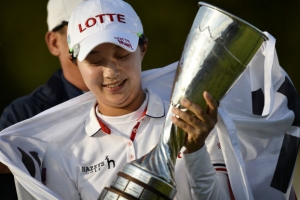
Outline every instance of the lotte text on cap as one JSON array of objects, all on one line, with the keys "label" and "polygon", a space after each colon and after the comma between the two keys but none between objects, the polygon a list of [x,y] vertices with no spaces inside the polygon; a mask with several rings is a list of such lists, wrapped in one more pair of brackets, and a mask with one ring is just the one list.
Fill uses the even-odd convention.
[{"label": "lotte text on cap", "polygon": [[135,51],[138,45],[139,36],[143,33],[143,28],[140,20],[137,14],[130,5],[122,0],[89,0],[85,1],[75,8],[71,16],[68,27],[68,43],[70,51],[73,52],[73,56],[78,58],[79,61],[84,60],[91,50],[102,43],[113,43],[131,52]]}]

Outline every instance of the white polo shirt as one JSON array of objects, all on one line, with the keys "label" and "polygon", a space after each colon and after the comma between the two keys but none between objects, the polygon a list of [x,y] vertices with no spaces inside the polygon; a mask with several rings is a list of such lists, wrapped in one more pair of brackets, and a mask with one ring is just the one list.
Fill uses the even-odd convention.
[{"label": "white polo shirt", "polygon": [[[81,112],[86,113],[86,117],[84,121],[71,127],[62,135],[51,142],[47,148],[43,162],[43,170],[45,177],[44,184],[64,199],[97,199],[104,187],[109,187],[116,174],[120,171],[126,162],[130,162],[143,156],[151,150],[158,142],[162,130],[169,105],[169,103],[162,101],[160,97],[149,90],[146,90],[147,98],[141,107],[136,111],[127,115],[116,117],[103,116],[95,110],[96,104],[88,111],[84,110]],[[187,199],[198,198],[201,193],[215,197],[225,195],[221,185],[215,175],[215,171],[212,165],[205,146],[197,152],[190,154],[180,154],[176,162],[175,170],[177,186],[177,199]],[[132,130],[139,121],[139,125],[136,132],[132,135]],[[215,137],[209,137],[213,138],[210,143],[215,143]],[[219,148],[216,142],[215,149]]]}]

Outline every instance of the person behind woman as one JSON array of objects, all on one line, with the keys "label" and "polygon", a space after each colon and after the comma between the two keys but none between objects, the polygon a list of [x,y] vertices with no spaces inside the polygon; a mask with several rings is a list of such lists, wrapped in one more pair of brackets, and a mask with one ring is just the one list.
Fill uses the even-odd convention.
[{"label": "person behind woman", "polygon": [[[67,36],[67,25],[72,11],[82,0],[49,0],[47,4],[47,19],[48,31],[45,36],[46,43],[51,54],[58,57],[60,64],[59,69],[53,73],[49,80],[44,84],[35,89],[31,94],[13,100],[2,112],[0,118],[0,131],[4,130],[4,129],[17,123],[30,118],[50,108],[82,94],[86,91],[88,91],[81,76],[77,67],[69,60],[68,47],[66,40]],[[6,166],[0,163],[0,199],[14,200],[18,199],[14,181],[14,176]]]}]

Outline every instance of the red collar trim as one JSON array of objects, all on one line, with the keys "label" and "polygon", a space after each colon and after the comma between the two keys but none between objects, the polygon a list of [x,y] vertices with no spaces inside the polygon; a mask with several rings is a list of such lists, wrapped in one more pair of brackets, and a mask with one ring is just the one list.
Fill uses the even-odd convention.
[{"label": "red collar trim", "polygon": [[[132,130],[130,138],[133,142],[134,140],[141,121],[144,116],[146,115],[147,111],[147,106],[144,111],[141,116],[141,117],[138,118],[137,123]],[[104,133],[109,135],[110,133],[111,135],[111,130],[100,120],[96,112],[96,108],[98,104],[96,104],[95,107],[95,114],[99,124],[101,128]]]}]

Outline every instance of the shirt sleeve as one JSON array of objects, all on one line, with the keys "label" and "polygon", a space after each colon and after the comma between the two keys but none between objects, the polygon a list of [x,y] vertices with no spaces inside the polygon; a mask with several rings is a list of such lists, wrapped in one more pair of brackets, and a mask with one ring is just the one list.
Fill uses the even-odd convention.
[{"label": "shirt sleeve", "polygon": [[217,173],[214,167],[211,162],[210,157],[207,151],[206,144],[201,149],[197,151],[190,154],[183,154],[183,157],[190,187],[191,187],[191,193],[192,199],[215,199],[219,200],[224,199],[230,199],[229,194],[228,179],[226,174],[222,173]]},{"label": "shirt sleeve", "polygon": [[73,174],[77,172],[72,172],[72,168],[68,167],[69,163],[73,162],[69,156],[68,159],[64,158],[62,152],[58,152],[58,147],[54,144],[50,144],[47,149],[44,156],[43,165],[42,169],[44,174],[42,180],[46,186],[58,195],[65,200],[80,200],[80,195],[78,191],[75,182],[70,178]]}]

